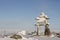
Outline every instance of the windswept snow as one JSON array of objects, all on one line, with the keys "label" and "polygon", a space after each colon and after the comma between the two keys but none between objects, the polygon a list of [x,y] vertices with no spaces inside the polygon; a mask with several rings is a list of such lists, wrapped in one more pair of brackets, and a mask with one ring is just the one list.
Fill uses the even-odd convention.
[{"label": "windswept snow", "polygon": [[[37,37],[33,37],[27,38],[23,37],[22,39],[17,39],[20,40],[60,40],[60,38],[54,37],[39,37],[35,36]],[[16,40],[11,38],[5,37],[7,38],[0,38],[0,40]]]},{"label": "windswept snow", "polygon": [[5,37],[7,38],[0,38],[0,40],[14,40],[16,39],[9,38]]}]

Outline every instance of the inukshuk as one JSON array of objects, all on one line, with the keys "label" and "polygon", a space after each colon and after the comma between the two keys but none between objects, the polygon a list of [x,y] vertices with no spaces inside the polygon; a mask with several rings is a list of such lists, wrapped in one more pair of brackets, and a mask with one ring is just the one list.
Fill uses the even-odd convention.
[{"label": "inukshuk", "polygon": [[[41,30],[42,32],[41,27],[41,26],[45,26],[45,30],[44,35],[45,35],[49,36],[51,33],[50,34],[49,23],[48,21],[49,19],[47,15],[46,16],[44,12],[40,12],[42,13],[36,18],[37,22],[36,26],[37,24],[37,35],[41,35]],[[40,27],[40,31],[39,29]]]}]

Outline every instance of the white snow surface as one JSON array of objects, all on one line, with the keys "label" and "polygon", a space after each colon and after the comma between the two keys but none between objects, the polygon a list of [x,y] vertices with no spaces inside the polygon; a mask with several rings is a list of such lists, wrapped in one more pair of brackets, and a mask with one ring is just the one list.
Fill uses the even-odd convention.
[{"label": "white snow surface", "polygon": [[9,38],[5,37],[7,38],[0,38],[0,40],[14,40],[16,39]]},{"label": "white snow surface", "polygon": [[[54,37],[40,37],[34,36],[36,37],[31,37],[27,38],[23,37],[22,39],[17,39],[20,40],[60,40],[60,38]],[[6,37],[7,38],[0,38],[0,40],[17,40],[15,39],[14,39]]]}]

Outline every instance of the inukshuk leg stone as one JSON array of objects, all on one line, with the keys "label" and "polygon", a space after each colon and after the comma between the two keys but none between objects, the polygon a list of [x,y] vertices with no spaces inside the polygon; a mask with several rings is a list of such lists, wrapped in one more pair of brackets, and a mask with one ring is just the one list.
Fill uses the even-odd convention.
[{"label": "inukshuk leg stone", "polygon": [[49,27],[48,29],[49,25],[47,23],[45,26],[45,30],[44,34],[48,36],[51,34]]}]

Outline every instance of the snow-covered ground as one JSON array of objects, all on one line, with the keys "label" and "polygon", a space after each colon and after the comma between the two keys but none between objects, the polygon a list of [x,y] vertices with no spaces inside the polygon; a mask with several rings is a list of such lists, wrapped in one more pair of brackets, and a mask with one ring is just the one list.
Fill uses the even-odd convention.
[{"label": "snow-covered ground", "polygon": [[[36,36],[34,37],[27,38],[23,37],[22,39],[17,39],[20,40],[60,40],[60,38],[56,37],[44,37],[46,36],[42,37],[40,36]],[[4,38],[0,38],[0,40],[16,40],[11,38],[6,37]]]},{"label": "snow-covered ground", "polygon": [[0,38],[0,40],[14,40],[16,39],[9,38],[5,37],[7,38]]},{"label": "snow-covered ground", "polygon": [[[32,35],[25,35],[25,31],[22,31],[23,34],[20,33],[20,32],[17,33],[17,35],[19,35],[22,36],[22,39],[18,39],[18,40],[60,40],[60,38],[57,37],[55,37],[55,35],[52,35],[50,37],[47,37],[47,36],[32,36]],[[3,37],[0,37],[0,40],[16,40],[16,39],[10,38],[11,35],[6,37],[4,36],[4,38]],[[23,34],[24,34],[24,35]]]},{"label": "snow-covered ground", "polygon": [[49,37],[44,36],[40,37],[33,37],[39,40],[60,40],[60,38],[56,37]]}]

